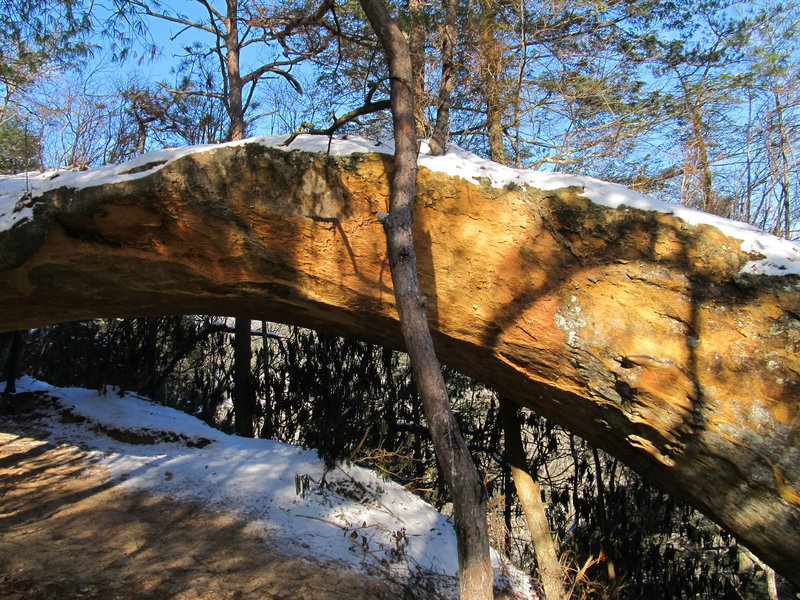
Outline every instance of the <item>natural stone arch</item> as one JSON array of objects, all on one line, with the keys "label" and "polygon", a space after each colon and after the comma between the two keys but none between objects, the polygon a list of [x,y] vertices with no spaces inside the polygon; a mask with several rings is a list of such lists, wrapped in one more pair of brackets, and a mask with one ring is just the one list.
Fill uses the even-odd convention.
[{"label": "natural stone arch", "polygon": [[[797,276],[743,275],[742,268],[756,256],[740,250],[740,242],[707,225],[694,226],[668,213],[594,205],[576,187],[547,191],[518,186],[492,187],[488,180],[469,181],[421,168],[415,222],[420,273],[432,329],[441,360],[602,447],[720,523],[794,583],[800,584],[800,400],[800,294]],[[165,162],[158,155],[131,165],[83,173],[48,182],[49,191],[17,204],[33,216],[0,233],[0,331],[77,319],[175,314],[229,314],[298,324],[394,347],[401,345],[379,212],[387,209],[389,156],[373,153],[338,156],[273,149],[254,142],[199,150]]]}]

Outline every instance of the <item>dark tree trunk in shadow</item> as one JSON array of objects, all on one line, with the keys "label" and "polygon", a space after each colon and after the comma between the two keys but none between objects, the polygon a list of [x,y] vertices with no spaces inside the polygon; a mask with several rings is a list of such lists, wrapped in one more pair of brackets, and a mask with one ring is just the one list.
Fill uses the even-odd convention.
[{"label": "dark tree trunk in shadow", "polygon": [[606,494],[601,463],[598,451],[595,447],[592,447],[592,452],[595,469],[595,473],[598,503],[598,510],[600,518],[600,522],[603,534],[601,545],[601,551],[604,558],[605,558],[609,592],[609,599],[612,600],[617,597],[617,578],[616,567],[614,557],[615,553],[609,542],[610,534],[610,526],[606,504]]},{"label": "dark tree trunk in shadow", "polygon": [[245,437],[255,437],[254,420],[254,409],[256,402],[252,381],[251,358],[251,323],[249,319],[235,318],[235,332],[233,340],[234,352],[234,378],[233,401],[235,430],[237,435]]},{"label": "dark tree trunk in shadow", "polygon": [[[235,322],[235,330],[233,342],[234,350],[234,378],[233,397],[234,421],[236,434],[245,437],[255,437],[254,418],[256,401],[252,379],[251,358],[251,320],[236,317]],[[226,47],[226,62],[222,75],[227,75],[228,89],[226,106],[230,122],[229,140],[233,141],[245,139],[245,124],[243,98],[243,81],[240,70],[240,56],[241,42],[238,29],[239,5],[237,0],[226,0],[227,10],[225,24],[227,29],[222,36]]]},{"label": "dark tree trunk in shadow", "polygon": [[391,75],[391,97],[395,144],[395,164],[391,182],[389,214],[383,220],[387,241],[390,266],[402,332],[430,430],[437,457],[453,499],[459,560],[461,600],[491,600],[493,579],[489,551],[485,488],[454,419],[428,325],[424,297],[420,290],[412,234],[412,209],[416,188],[417,146],[414,115],[413,76],[410,53],[406,39],[388,13],[382,0],[360,0],[361,5],[384,48]]},{"label": "dark tree trunk in shadow", "polygon": [[24,344],[24,332],[20,330],[14,332],[11,334],[9,357],[8,356],[6,375],[6,385],[2,396],[8,396],[16,393],[16,380],[19,376],[19,369],[21,361]]}]

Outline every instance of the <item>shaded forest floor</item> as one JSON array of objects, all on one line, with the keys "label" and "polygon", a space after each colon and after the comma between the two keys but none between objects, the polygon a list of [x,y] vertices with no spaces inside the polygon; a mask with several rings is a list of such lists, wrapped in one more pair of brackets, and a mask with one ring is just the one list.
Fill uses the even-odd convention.
[{"label": "shaded forest floor", "polygon": [[46,433],[25,422],[0,417],[0,600],[144,600],[177,599],[229,600],[254,598],[281,600],[387,599],[403,598],[403,591],[388,581],[347,571],[330,564],[287,556],[275,545],[249,531],[246,522],[206,510],[202,504],[181,503],[143,493],[122,492],[98,464],[90,465],[88,452],[72,445],[55,446],[44,440]]}]

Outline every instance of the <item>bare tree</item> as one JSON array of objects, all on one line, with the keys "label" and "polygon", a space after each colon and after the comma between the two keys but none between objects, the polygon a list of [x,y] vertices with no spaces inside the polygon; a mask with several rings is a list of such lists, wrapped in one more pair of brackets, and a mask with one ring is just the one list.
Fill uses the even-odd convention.
[{"label": "bare tree", "polygon": [[[227,141],[245,139],[248,123],[247,113],[253,105],[254,94],[258,83],[268,78],[278,76],[289,82],[298,93],[302,93],[302,86],[291,73],[291,68],[325,46],[325,39],[321,43],[321,47],[313,47],[301,53],[284,53],[284,58],[259,64],[242,71],[242,50],[255,44],[285,45],[285,38],[297,28],[319,19],[330,9],[332,3],[326,0],[312,16],[281,23],[281,28],[275,27],[275,22],[261,9],[248,10],[249,6],[236,0],[225,0],[225,10],[219,10],[208,0],[196,0],[197,5],[205,14],[205,19],[192,19],[178,13],[161,10],[157,3],[144,0],[118,0],[118,5],[140,16],[160,19],[203,34],[213,42],[209,45],[194,44],[186,48],[189,59],[202,61],[209,57],[216,59],[222,83],[222,90],[194,89],[171,89],[171,93],[177,96],[183,95],[204,96],[216,99],[224,105],[228,118],[229,127]],[[236,430],[239,435],[253,438],[256,398],[252,378],[251,319],[236,317],[235,322],[233,400]]]}]

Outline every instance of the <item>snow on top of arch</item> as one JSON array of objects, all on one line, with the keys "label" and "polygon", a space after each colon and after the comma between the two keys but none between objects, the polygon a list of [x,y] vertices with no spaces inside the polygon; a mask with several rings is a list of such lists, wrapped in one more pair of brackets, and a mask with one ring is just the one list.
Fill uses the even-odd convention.
[{"label": "snow on top of arch", "polygon": [[547,191],[568,187],[583,187],[581,195],[599,205],[617,209],[625,207],[671,214],[690,224],[714,226],[726,235],[741,240],[741,251],[763,255],[762,259],[750,261],[742,268],[742,273],[759,274],[777,276],[794,274],[800,276],[800,246],[789,241],[767,233],[750,225],[680,205],[667,203],[630,189],[620,184],[612,183],[589,177],[550,172],[516,169],[483,159],[472,153],[452,145],[445,156],[435,157],[423,154],[427,149],[427,143],[422,145],[419,164],[432,170],[475,181],[487,180],[493,187],[504,187],[510,184],[524,185]]},{"label": "snow on top of arch", "polygon": [[[666,203],[619,185],[589,177],[547,172],[516,169],[486,160],[456,146],[450,146],[447,155],[435,157],[428,155],[428,142],[422,141],[418,165],[433,171],[459,177],[472,182],[486,182],[499,189],[510,184],[523,185],[548,191],[566,187],[583,187],[581,195],[599,205],[615,208],[627,207],[671,214],[693,225],[705,224],[716,227],[726,235],[741,240],[742,251],[763,255],[761,259],[750,261],[742,268],[742,273],[770,275],[800,275],[800,246],[769,234],[749,225],[678,205]],[[152,151],[121,165],[108,165],[84,171],[50,171],[18,174],[0,178],[0,232],[33,217],[32,200],[49,190],[64,187],[77,189],[143,177],[182,157],[227,146],[236,146],[255,143],[285,151],[295,150],[343,155],[368,152],[391,154],[394,150],[392,140],[374,140],[353,136],[331,139],[326,136],[300,135],[289,146],[283,146],[287,135],[258,137],[221,144],[208,144]]]}]

